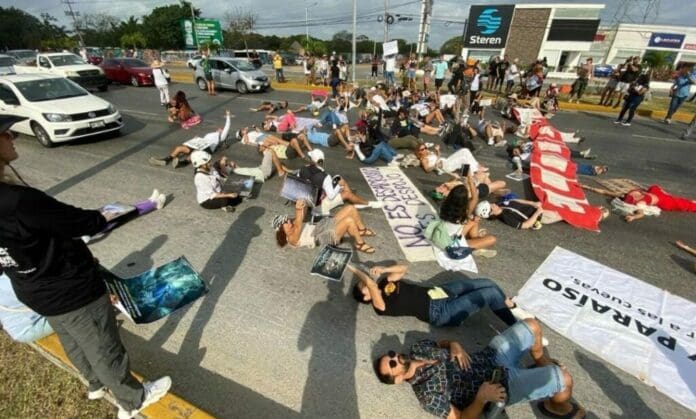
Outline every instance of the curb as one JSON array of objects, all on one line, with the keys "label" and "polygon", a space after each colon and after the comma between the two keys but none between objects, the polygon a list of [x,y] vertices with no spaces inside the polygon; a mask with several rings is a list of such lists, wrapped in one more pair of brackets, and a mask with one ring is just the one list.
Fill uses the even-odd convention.
[{"label": "curb", "polygon": [[[191,404],[185,400],[169,392],[156,403],[149,406],[139,413],[137,417],[143,418],[162,419],[178,419],[185,417],[188,419],[213,419],[213,416]],[[54,333],[29,345],[45,358],[51,362],[77,377],[84,382],[84,379],[79,375],[70,362],[65,353],[57,335]],[[116,402],[108,392],[106,399],[116,407]],[[133,371],[134,376],[142,382],[143,377]]]},{"label": "curb", "polygon": [[[560,102],[561,110],[570,110],[599,113],[617,115],[620,110],[619,108],[610,108],[610,110],[603,106],[593,104]],[[298,83],[288,82],[286,83],[272,83],[271,87],[275,90],[284,91],[291,91],[308,92],[314,90],[330,91],[330,87],[320,86],[309,86]],[[181,83],[193,84],[193,75],[187,73],[175,71],[170,71],[171,80]],[[641,116],[662,121],[666,115],[666,111],[661,111],[638,109],[636,113]],[[686,123],[691,123],[693,115],[685,112],[676,112],[671,120]],[[489,95],[484,95],[487,97],[496,97]]]}]

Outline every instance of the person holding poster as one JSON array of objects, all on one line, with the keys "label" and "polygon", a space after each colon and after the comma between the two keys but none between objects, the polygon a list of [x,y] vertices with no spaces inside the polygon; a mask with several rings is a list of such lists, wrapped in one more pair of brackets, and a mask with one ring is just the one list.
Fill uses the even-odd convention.
[{"label": "person holding poster", "polygon": [[141,383],[131,374],[129,357],[120,338],[114,312],[111,307],[104,282],[97,276],[98,263],[80,236],[97,234],[105,228],[109,220],[98,211],[81,209],[61,202],[26,184],[19,176],[11,177],[4,172],[6,168],[11,168],[10,163],[19,158],[13,144],[14,135],[10,130],[12,125],[26,118],[2,115],[0,119],[0,270],[8,276],[19,301],[46,319],[58,336],[69,359],[89,384],[88,399],[104,398],[107,387],[115,397],[119,406],[118,419],[126,419],[137,415],[140,410],[162,398],[171,386],[171,378],[164,377],[156,381]]}]

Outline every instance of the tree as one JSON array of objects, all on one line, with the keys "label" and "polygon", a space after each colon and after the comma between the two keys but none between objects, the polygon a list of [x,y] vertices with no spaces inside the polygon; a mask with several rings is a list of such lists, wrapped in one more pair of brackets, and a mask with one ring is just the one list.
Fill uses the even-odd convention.
[{"label": "tree", "polygon": [[229,30],[232,34],[233,38],[236,35],[241,37],[244,47],[247,51],[247,57],[249,54],[249,47],[247,41],[247,37],[254,29],[258,20],[258,15],[249,9],[237,7],[224,15],[229,22]]},{"label": "tree", "polygon": [[[148,47],[162,49],[179,49],[184,47],[184,39],[181,27],[181,21],[185,19],[191,19],[191,6],[189,2],[182,1],[177,5],[171,5],[154,8],[151,13],[142,18],[143,24],[141,30],[146,39]],[[200,9],[194,9],[194,16],[200,17]]]},{"label": "tree", "polygon": [[40,19],[14,7],[6,8],[0,8],[0,47],[14,49],[28,48],[31,49],[37,49],[42,47],[41,41],[45,40],[63,38],[67,36],[67,32],[65,28],[56,24],[56,19],[47,14],[42,14]]},{"label": "tree", "polygon": [[440,53],[445,54],[452,54],[457,55],[461,54],[461,51],[463,46],[462,37],[460,36],[456,36],[451,38],[444,42],[440,49]]},{"label": "tree", "polygon": [[135,32],[122,35],[120,39],[121,46],[124,48],[131,48],[135,50],[139,47],[143,48],[147,45],[147,41],[144,35],[140,32]]}]

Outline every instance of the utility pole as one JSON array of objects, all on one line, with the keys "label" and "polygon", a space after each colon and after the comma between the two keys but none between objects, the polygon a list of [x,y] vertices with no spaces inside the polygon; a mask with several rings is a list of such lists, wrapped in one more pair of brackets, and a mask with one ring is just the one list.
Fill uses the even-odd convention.
[{"label": "utility pole", "polygon": [[[200,50],[200,46],[196,27],[196,19],[193,5],[191,0],[191,2],[189,2],[192,19],[192,23],[194,39],[194,45],[196,46],[196,50]],[[210,51],[207,52],[210,53]]]},{"label": "utility pole", "polygon": [[417,52],[420,61],[427,52],[427,46],[429,35],[430,21],[430,17],[432,13],[432,4],[433,0],[422,0],[421,18],[419,26]]},{"label": "utility pole", "polygon": [[352,46],[352,81],[354,85],[356,78],[356,73],[355,75],[356,67],[356,41],[357,19],[357,0],[353,0],[353,13]]},{"label": "utility pole", "polygon": [[389,38],[389,33],[387,20],[388,6],[388,0],[384,0],[384,43],[388,42]]},{"label": "utility pole", "polygon": [[80,44],[80,48],[84,48],[85,44],[81,34],[79,30],[79,27],[76,16],[79,16],[79,12],[75,12],[72,7],[75,2],[71,0],[63,0],[62,2],[68,6],[68,10],[65,11],[66,15],[70,15],[72,18],[74,26],[74,29],[79,39]]}]

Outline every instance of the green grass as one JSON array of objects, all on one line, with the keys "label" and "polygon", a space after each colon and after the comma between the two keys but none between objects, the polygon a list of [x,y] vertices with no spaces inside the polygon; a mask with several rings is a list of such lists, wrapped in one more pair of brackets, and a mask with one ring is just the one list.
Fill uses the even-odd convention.
[{"label": "green grass", "polygon": [[5,332],[0,331],[0,384],[0,418],[114,418],[116,411],[112,405],[105,401],[88,401],[86,397],[87,388],[76,378],[44,358],[27,345],[12,341]]}]

